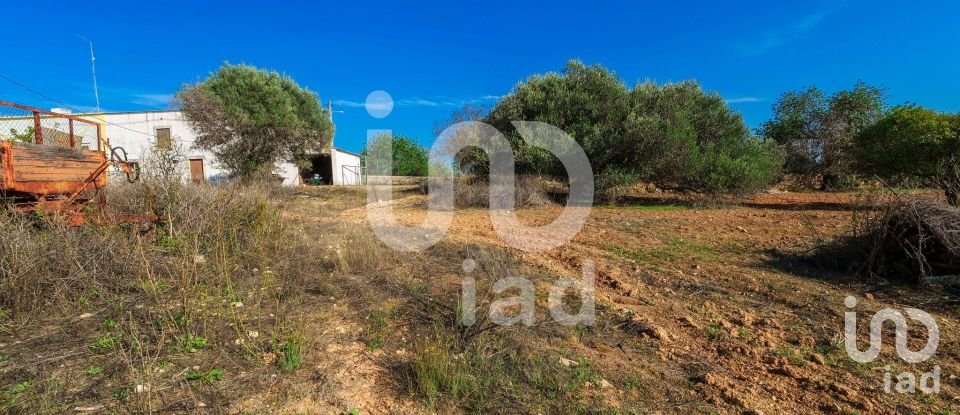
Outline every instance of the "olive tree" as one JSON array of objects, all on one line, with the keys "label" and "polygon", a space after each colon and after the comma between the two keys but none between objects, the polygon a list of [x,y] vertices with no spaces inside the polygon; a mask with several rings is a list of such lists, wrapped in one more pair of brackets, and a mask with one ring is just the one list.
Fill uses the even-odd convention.
[{"label": "olive tree", "polygon": [[915,177],[933,182],[943,190],[950,204],[955,206],[960,205],[960,114],[947,114],[913,105],[907,105],[894,108],[884,117],[857,136],[855,140],[858,170],[866,174],[874,174],[884,178]]},{"label": "olive tree", "polygon": [[[781,162],[777,148],[752,136],[741,116],[727,106],[719,94],[706,92],[695,82],[660,85],[647,81],[629,89],[614,73],[599,65],[587,66],[572,60],[562,72],[530,77],[497,103],[484,120],[505,134],[513,147],[518,173],[563,177],[565,171],[557,159],[545,151],[525,144],[516,134],[511,121],[538,121],[552,124],[569,134],[585,151],[595,172],[598,196],[605,197],[606,190],[642,180],[675,190],[715,193],[747,193],[759,190],[778,179]],[[463,165],[465,158],[482,168],[484,159],[482,152],[474,151],[457,160]]]},{"label": "olive tree", "polygon": [[843,181],[851,172],[851,145],[854,137],[883,116],[885,109],[884,90],[858,81],[852,89],[840,91],[828,96],[815,86],[795,91],[789,91],[782,94],[774,105],[772,118],[760,127],[759,132],[762,137],[778,142],[786,151],[785,168],[786,172],[813,178],[817,176],[821,177],[821,187],[825,189],[841,186]]},{"label": "olive tree", "polygon": [[246,65],[232,65],[228,63],[199,84],[183,86],[177,95],[177,100],[189,123],[197,133],[196,147],[213,152],[225,168],[237,177],[250,177],[257,174],[270,173],[278,161],[294,162],[303,167],[310,166],[306,154],[330,147],[334,130],[333,125],[315,93],[300,86],[288,76]]}]

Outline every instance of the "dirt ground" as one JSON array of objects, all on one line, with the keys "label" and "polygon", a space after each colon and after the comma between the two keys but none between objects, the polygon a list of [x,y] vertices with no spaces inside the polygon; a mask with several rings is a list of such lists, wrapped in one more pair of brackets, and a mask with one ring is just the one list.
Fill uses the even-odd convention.
[{"label": "dirt ground", "polygon": [[[879,279],[865,280],[819,268],[798,259],[805,251],[844,232],[850,224],[856,195],[817,193],[766,193],[740,205],[698,208],[654,196],[628,205],[594,207],[586,225],[570,243],[543,253],[509,253],[538,285],[537,325],[510,329],[510,335],[528,342],[550,344],[547,351],[589,360],[603,381],[580,392],[584,405],[577,409],[588,414],[600,407],[613,413],[953,413],[957,392],[956,302],[953,295],[905,286]],[[389,372],[407,356],[417,329],[406,327],[393,334],[383,347],[371,352],[357,337],[346,336],[321,348],[337,355],[334,395],[342,397],[342,411],[355,407],[366,413],[431,412]],[[383,277],[434,285],[437,297],[456,302],[463,259],[473,259],[480,266],[496,268],[496,264],[484,264],[484,249],[508,250],[493,230],[486,209],[457,209],[451,228],[438,247],[419,254],[397,254],[389,268],[375,272]],[[844,349],[844,297],[857,297],[862,349],[866,348],[867,321],[877,309],[915,307],[931,313],[939,324],[941,339],[935,357],[915,366],[901,361],[894,352],[892,329],[885,336],[885,346],[878,361],[862,364],[849,359]],[[597,263],[597,324],[588,330],[552,326],[540,300],[552,279],[562,276],[578,277],[582,262]],[[883,392],[887,370],[895,377],[901,372],[925,373],[939,365],[942,379],[939,394]],[[293,213],[306,223],[327,221],[366,226],[365,207],[350,208],[323,220],[310,217],[310,210],[327,202],[322,194],[302,196]],[[395,210],[402,222],[415,223],[423,217],[424,196],[413,195],[395,199]],[[559,215],[560,206],[519,210],[519,216],[528,224],[544,224]],[[369,316],[345,314],[342,324],[359,334]],[[915,351],[924,345],[927,333],[914,322],[909,343]],[[384,303],[398,300],[385,294]]]},{"label": "dirt ground", "polygon": [[[397,413],[548,413],[891,414],[956,414],[960,397],[957,296],[931,288],[916,288],[880,279],[864,279],[802,261],[802,254],[849,229],[857,195],[834,193],[769,193],[735,205],[699,207],[653,194],[620,206],[595,206],[582,230],[564,246],[536,254],[508,248],[493,230],[487,209],[457,209],[450,230],[440,242],[423,252],[396,252],[380,244],[368,229],[364,189],[307,189],[292,195],[284,213],[303,238],[319,243],[339,266],[306,283],[296,314],[307,342],[303,367],[292,374],[265,374],[215,407],[179,408],[185,412],[390,414]],[[468,385],[450,387],[441,372],[434,390],[426,387],[422,367],[457,317],[462,280],[469,276],[477,279],[482,315],[496,295],[488,294],[491,284],[503,277],[522,276],[534,282],[536,297],[535,324],[461,331],[451,360],[437,371],[459,366]],[[851,360],[844,350],[844,311],[857,311],[860,351],[867,347],[869,317],[882,308],[902,310],[911,306],[932,314],[939,326],[940,342],[933,359],[917,364],[905,363],[895,353],[893,330],[888,325],[880,358],[867,364]],[[596,325],[565,327],[551,320],[546,301],[551,285],[561,277],[581,278],[581,266],[589,261],[596,265]],[[939,394],[884,392],[885,376],[910,373],[918,377],[938,366],[940,373]],[[398,194],[392,204],[401,222],[415,223],[424,216],[426,197],[411,192]],[[559,216],[562,206],[519,209],[524,224],[544,224]],[[911,350],[921,349],[929,334],[913,320],[908,341]],[[847,295],[858,299],[852,310],[843,303]],[[485,380],[483,372],[493,372],[500,378]]]}]

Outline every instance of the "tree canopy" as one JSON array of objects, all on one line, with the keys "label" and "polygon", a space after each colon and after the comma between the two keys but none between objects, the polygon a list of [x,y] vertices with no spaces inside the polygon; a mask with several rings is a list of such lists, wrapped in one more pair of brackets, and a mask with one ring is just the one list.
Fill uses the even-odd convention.
[{"label": "tree canopy", "polygon": [[[739,114],[729,108],[719,94],[706,92],[694,81],[660,85],[647,81],[629,89],[614,73],[599,65],[589,66],[572,60],[562,72],[534,76],[521,83],[508,95],[500,100],[484,120],[505,134],[513,146],[518,173],[563,176],[564,170],[558,160],[546,151],[523,144],[510,122],[520,120],[545,122],[564,130],[584,149],[597,176],[600,193],[607,184],[627,184],[641,180],[652,182],[664,188],[715,193],[757,191],[778,178],[780,163],[777,149],[753,137]],[[484,153],[472,151],[458,156],[459,165],[481,166],[476,173],[483,173]]]},{"label": "tree canopy", "polygon": [[960,114],[947,114],[913,105],[895,107],[886,116],[867,128],[855,138],[856,158],[858,170],[865,174],[875,174],[886,179],[907,176],[932,180],[944,190],[951,204],[957,205],[960,188],[960,178],[957,173],[960,160]]},{"label": "tree canopy", "polygon": [[294,162],[302,166],[310,165],[305,154],[328,148],[332,140],[334,127],[315,93],[300,86],[288,76],[246,65],[232,65],[227,63],[199,84],[185,86],[177,93],[177,98],[188,121],[197,133],[196,147],[212,151],[226,169],[236,176],[247,177],[258,173],[271,172],[277,161]]},{"label": "tree canopy", "polygon": [[387,149],[392,147],[392,176],[427,176],[429,168],[429,160],[428,151],[414,140],[404,136],[392,136],[388,134],[383,134],[374,138],[373,142],[362,151],[361,155],[366,161],[368,171],[377,172],[386,172],[386,166],[380,166],[374,158],[368,157],[372,154],[386,154]]},{"label": "tree canopy", "polygon": [[772,118],[759,128],[760,135],[781,145],[786,152],[785,171],[809,177],[822,176],[822,186],[826,188],[838,186],[845,176],[851,173],[848,153],[851,149],[853,138],[864,129],[871,125],[883,116],[886,104],[883,89],[858,81],[851,90],[843,90],[829,96],[815,86],[795,91],[789,91],[782,94],[774,105]]}]

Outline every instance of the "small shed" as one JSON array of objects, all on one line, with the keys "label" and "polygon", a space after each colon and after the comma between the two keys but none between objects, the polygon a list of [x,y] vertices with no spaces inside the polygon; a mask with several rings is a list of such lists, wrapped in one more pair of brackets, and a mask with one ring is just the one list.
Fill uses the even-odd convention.
[{"label": "small shed", "polygon": [[302,169],[300,173],[304,183],[311,184],[334,185],[359,185],[363,183],[363,173],[361,165],[361,158],[359,154],[336,148],[332,148],[327,152],[316,154],[310,157],[312,165],[309,169]]}]

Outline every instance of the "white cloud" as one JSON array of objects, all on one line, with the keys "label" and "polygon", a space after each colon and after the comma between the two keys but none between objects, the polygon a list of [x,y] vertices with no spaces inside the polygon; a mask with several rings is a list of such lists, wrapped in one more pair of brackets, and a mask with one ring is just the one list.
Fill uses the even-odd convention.
[{"label": "white cloud", "polygon": [[152,107],[157,107],[168,108],[171,104],[174,98],[174,94],[136,93],[131,94],[131,102],[135,104]]},{"label": "white cloud", "polygon": [[765,100],[762,98],[748,96],[746,97],[741,97],[725,99],[724,101],[729,104],[748,103],[753,103],[762,102]]},{"label": "white cloud", "polygon": [[415,97],[413,98],[402,99],[396,102],[398,106],[424,106],[435,107],[441,105],[437,101],[420,98]]},{"label": "white cloud", "polygon": [[743,56],[750,56],[759,55],[780,47],[802,37],[824,22],[824,20],[843,6],[843,2],[839,2],[830,8],[814,12],[780,28],[766,33],[755,40],[736,44],[735,48],[738,53]]},{"label": "white cloud", "polygon": [[361,102],[345,100],[334,100],[333,105],[341,107],[361,108],[365,107],[365,103]]},{"label": "white cloud", "polygon": [[[482,96],[460,98],[438,97],[423,98],[421,97],[411,97],[399,99],[394,102],[395,106],[410,107],[450,107],[455,108],[470,104],[478,104],[498,101],[503,96],[497,95],[484,95]],[[361,108],[366,108],[366,103],[362,101],[342,100],[334,100],[333,104],[340,107]],[[381,103],[374,103],[375,106]]]}]

